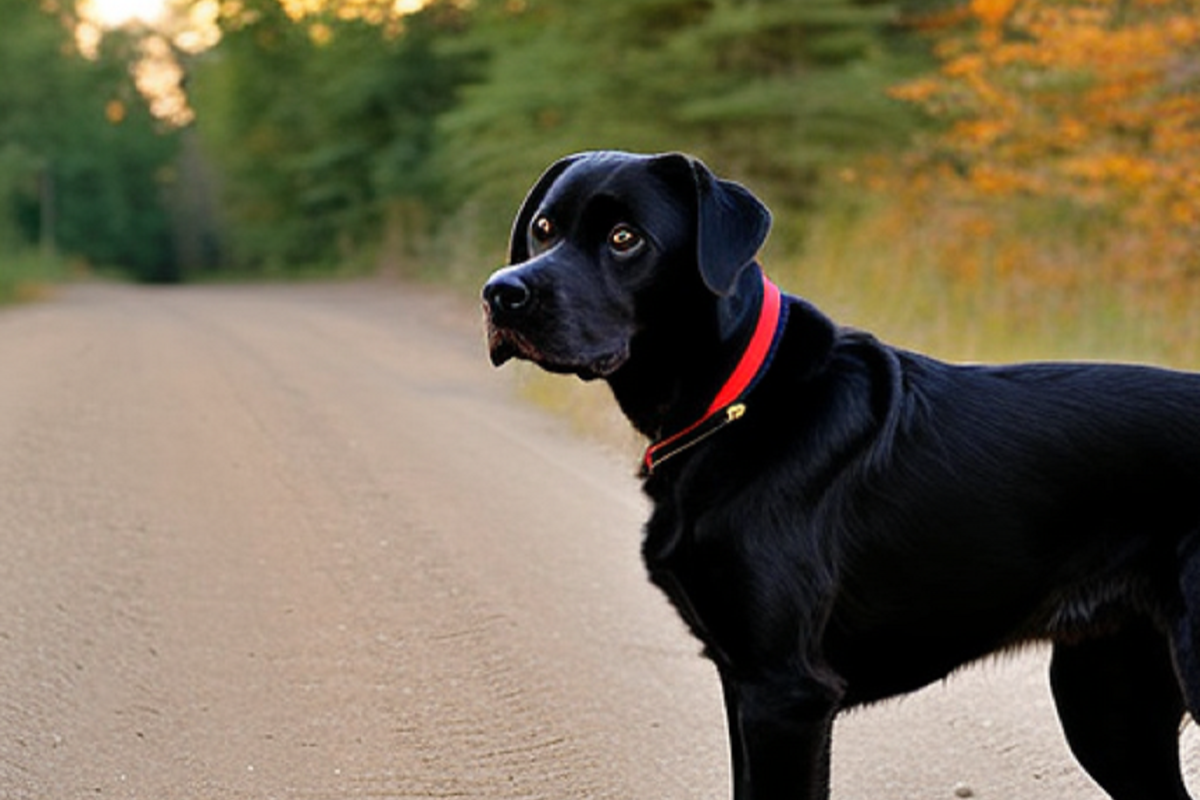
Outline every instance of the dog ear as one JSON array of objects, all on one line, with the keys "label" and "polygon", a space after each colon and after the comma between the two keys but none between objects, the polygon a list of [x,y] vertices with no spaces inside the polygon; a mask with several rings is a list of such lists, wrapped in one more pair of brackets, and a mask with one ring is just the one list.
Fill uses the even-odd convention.
[{"label": "dog ear", "polygon": [[686,167],[688,190],[694,193],[696,213],[697,256],[700,273],[707,287],[717,295],[724,296],[732,292],[743,269],[751,263],[764,242],[771,226],[771,213],[749,190],[735,182],[719,179],[698,159],[679,154],[670,154],[657,158],[659,167],[676,174],[681,168]]},{"label": "dog ear", "polygon": [[717,179],[703,163],[693,159],[692,165],[696,180],[698,204],[697,243],[699,269],[706,284],[714,293],[724,296],[731,293],[741,272],[752,262],[765,241],[771,226],[771,214],[764,204],[742,185],[731,181]]},{"label": "dog ear", "polygon": [[541,176],[527,195],[516,217],[510,234],[509,265],[523,262],[529,259],[528,240],[528,229],[542,201],[554,182],[569,166],[582,158],[584,154],[575,154],[561,159],[550,166]]}]

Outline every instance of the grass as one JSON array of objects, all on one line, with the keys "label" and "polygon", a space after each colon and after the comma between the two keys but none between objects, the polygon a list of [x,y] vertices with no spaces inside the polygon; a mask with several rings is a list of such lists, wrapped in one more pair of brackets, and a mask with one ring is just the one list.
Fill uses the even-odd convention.
[{"label": "grass", "polygon": [[0,254],[0,305],[37,300],[46,296],[54,285],[66,279],[69,269],[66,264],[57,259],[44,257],[35,252],[21,252],[17,253]]},{"label": "grass", "polygon": [[606,383],[599,381],[585,382],[575,378],[547,373],[523,361],[512,366],[518,373],[517,382],[521,396],[567,420],[576,433],[614,450],[623,456],[636,458],[645,446],[644,440],[633,429],[620,411]]},{"label": "grass", "polygon": [[888,342],[955,361],[1098,360],[1148,362],[1184,368],[1200,368],[1200,277],[1154,259],[1152,248],[1139,240],[1137,232],[1096,224],[1079,232],[1061,209],[1045,208],[1040,216],[1013,204],[989,208],[887,203],[826,214],[811,221],[804,255],[767,268],[787,290],[806,296],[841,323],[869,329]]}]

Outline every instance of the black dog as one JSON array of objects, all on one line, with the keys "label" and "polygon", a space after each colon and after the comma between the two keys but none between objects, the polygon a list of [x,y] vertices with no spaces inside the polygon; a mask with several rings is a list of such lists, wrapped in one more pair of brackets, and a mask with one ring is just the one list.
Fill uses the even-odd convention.
[{"label": "black dog", "polygon": [[664,590],[718,667],[728,713],[736,799],[828,797],[831,723],[839,710],[917,689],[984,655],[1042,638],[1053,641],[1052,687],[1069,745],[1086,770],[1116,800],[1183,800],[1178,735],[1185,713],[1200,719],[1200,375],[1115,365],[1033,364],[999,367],[956,366],[890,347],[863,333],[841,329],[805,301],[778,293],[754,260],[771,224],[768,211],[742,186],[715,178],[702,164],[685,156],[588,153],[558,161],[539,179],[516,218],[509,266],[493,275],[484,288],[492,361],[527,358],[550,370],[606,380],[631,423],[652,442],[644,464],[645,490],[655,503],[643,550],[652,580]]}]

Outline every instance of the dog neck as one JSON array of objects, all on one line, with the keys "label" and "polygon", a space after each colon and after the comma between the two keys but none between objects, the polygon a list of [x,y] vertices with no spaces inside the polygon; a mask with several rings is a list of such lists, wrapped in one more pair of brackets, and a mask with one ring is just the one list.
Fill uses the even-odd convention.
[{"label": "dog neck", "polygon": [[[709,332],[709,346],[702,335],[689,339],[687,352],[695,358],[680,358],[676,349],[674,360],[647,368],[622,391],[621,381],[609,381],[620,404],[635,426],[652,441],[643,460],[642,474],[648,475],[659,463],[686,450],[740,418],[746,410],[745,399],[768,368],[786,320],[786,308],[780,291],[755,264],[744,276],[735,295],[717,299],[716,330]],[[658,391],[647,391],[653,385]]]}]

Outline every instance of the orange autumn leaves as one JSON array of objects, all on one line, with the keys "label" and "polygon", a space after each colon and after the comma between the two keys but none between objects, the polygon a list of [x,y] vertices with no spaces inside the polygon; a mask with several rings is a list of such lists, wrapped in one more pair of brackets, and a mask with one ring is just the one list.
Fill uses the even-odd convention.
[{"label": "orange autumn leaves", "polygon": [[985,196],[1029,195],[1064,199],[1117,214],[1117,219],[1146,233],[1158,255],[1200,267],[1200,0],[973,0],[955,11],[923,20],[936,36],[940,71],[893,89],[894,96],[916,104],[946,124],[924,149],[923,168],[937,172],[969,193]]}]

